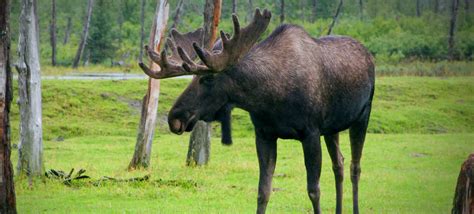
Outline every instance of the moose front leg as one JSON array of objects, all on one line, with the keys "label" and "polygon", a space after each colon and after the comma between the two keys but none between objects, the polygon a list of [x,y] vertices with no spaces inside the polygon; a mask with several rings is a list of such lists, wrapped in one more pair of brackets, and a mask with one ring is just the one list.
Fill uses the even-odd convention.
[{"label": "moose front leg", "polygon": [[321,156],[320,133],[312,133],[303,140],[302,143],[303,147],[305,164],[307,173],[307,188],[308,194],[313,206],[314,213],[321,213],[320,206],[320,193],[319,182],[321,171]]},{"label": "moose front leg", "polygon": [[272,138],[268,139],[261,136],[257,132],[256,145],[258,158],[260,171],[258,193],[258,203],[257,214],[264,214],[267,206],[272,189],[272,179],[275,168],[276,163],[277,153],[276,138]]}]

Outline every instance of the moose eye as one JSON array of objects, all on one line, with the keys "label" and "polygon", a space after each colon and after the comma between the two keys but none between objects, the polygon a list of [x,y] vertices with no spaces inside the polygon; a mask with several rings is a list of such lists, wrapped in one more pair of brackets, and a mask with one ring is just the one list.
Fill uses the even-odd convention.
[{"label": "moose eye", "polygon": [[213,85],[214,81],[214,76],[212,75],[207,75],[209,76],[204,76],[200,78],[199,82],[201,83],[199,84],[203,84],[209,86]]}]

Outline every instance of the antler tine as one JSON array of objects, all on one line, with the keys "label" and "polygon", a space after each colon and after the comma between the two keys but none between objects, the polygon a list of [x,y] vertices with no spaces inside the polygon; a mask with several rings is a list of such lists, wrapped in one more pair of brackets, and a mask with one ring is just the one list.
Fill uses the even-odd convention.
[{"label": "antler tine", "polygon": [[184,49],[180,47],[177,48],[178,52],[183,61],[182,67],[189,73],[192,74],[201,74],[210,73],[213,71],[208,68],[208,67],[201,65],[197,64],[193,61],[191,59]]},{"label": "antler tine", "polygon": [[171,53],[171,58],[176,61],[180,61],[181,59],[179,57],[176,46],[175,42],[170,38],[168,36],[166,43],[166,47],[170,49],[172,54]]},{"label": "antler tine", "polygon": [[[147,66],[142,62],[139,63],[140,68],[149,76],[156,79],[161,79],[185,75],[195,74],[210,71],[207,67],[202,65],[198,65],[194,63],[190,63],[196,55],[190,57],[186,53],[186,63],[181,59],[181,55],[179,49],[181,49],[181,52],[185,53],[185,50],[193,50],[192,46],[193,42],[200,41],[202,37],[203,29],[201,27],[195,31],[184,34],[180,33],[173,28],[170,36],[167,40],[165,46],[171,50],[172,55],[168,56],[166,48],[160,53],[156,52],[148,46],[145,46],[146,52],[150,59],[159,66],[160,70],[156,70]],[[187,63],[187,67],[182,65]]]},{"label": "antler tine", "polygon": [[265,9],[262,14],[259,9],[256,9],[253,20],[248,26],[241,28],[238,18],[235,14],[232,15],[232,19],[234,27],[234,34],[230,40],[225,33],[221,31],[221,37],[223,48],[223,50],[215,54],[208,51],[195,45],[193,45],[195,52],[205,65],[214,72],[219,72],[230,66],[236,64],[240,58],[248,52],[253,46],[260,36],[267,28],[271,18],[271,12]]},{"label": "antler tine", "polygon": [[160,55],[151,49],[150,49],[148,45],[144,45],[146,46],[144,47],[147,53],[151,60],[157,64],[160,64],[160,59],[161,59]]},{"label": "antler tine", "polygon": [[143,62],[139,62],[139,66],[144,72],[146,74],[152,78],[159,79],[169,78],[178,76],[187,75],[188,75],[186,71],[179,64],[173,63],[168,60],[168,57],[165,49],[159,54],[151,49],[147,46],[145,46],[148,55],[152,61],[159,65],[160,70],[154,70],[145,65]]}]

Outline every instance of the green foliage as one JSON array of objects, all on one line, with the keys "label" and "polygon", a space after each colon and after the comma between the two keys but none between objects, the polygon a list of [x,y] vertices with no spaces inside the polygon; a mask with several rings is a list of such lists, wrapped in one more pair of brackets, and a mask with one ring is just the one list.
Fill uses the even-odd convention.
[{"label": "green foliage", "polygon": [[110,15],[111,11],[108,6],[109,4],[104,0],[99,0],[95,2],[95,6],[93,12],[92,19],[90,25],[90,35],[87,40],[87,49],[90,56],[90,61],[93,63],[102,63],[104,60],[113,58],[114,45],[112,28],[113,30],[113,22],[111,22],[112,16]]},{"label": "green foliage", "polygon": [[[440,9],[435,13],[433,1],[423,1],[422,8],[422,16],[416,17],[416,1],[410,0],[389,0],[382,2],[375,0],[363,0],[363,14],[360,14],[359,1],[345,1],[344,6],[334,30],[334,34],[347,35],[358,39],[375,55],[378,63],[396,64],[402,62],[417,60],[430,61],[441,61],[447,59],[447,40],[450,16],[448,0],[440,0]],[[106,0],[97,0],[94,5],[90,35],[85,53],[90,53],[90,60],[91,64],[111,65],[110,61],[117,62],[121,60],[123,65],[128,66],[136,64],[140,48],[140,0],[122,0],[111,3]],[[67,66],[71,64],[76,52],[82,28],[87,1],[76,1],[57,0],[57,23],[58,33],[57,58],[60,65]],[[314,37],[324,36],[331,21],[337,5],[337,1],[329,0],[318,0],[316,18],[316,23],[310,23],[312,12],[312,6],[311,1],[286,0],[286,23],[300,24]],[[471,9],[466,13],[464,9],[464,1],[461,1],[456,29],[455,46],[455,52],[458,60],[472,60],[474,51],[474,16]],[[51,52],[49,42],[50,1],[39,1],[39,12],[42,65],[49,65]],[[185,1],[182,16],[182,21],[177,28],[184,33],[202,26],[202,11],[205,0]],[[280,1],[253,0],[253,6],[270,9],[273,13],[272,22],[265,36],[279,25]],[[220,28],[228,32],[232,32],[231,16],[231,0],[224,0]],[[12,39],[14,48],[18,35],[18,18],[20,11],[19,5],[15,0],[12,4]],[[145,34],[148,35],[156,5],[156,1],[146,1],[145,16]],[[242,23],[248,22],[248,16],[253,13],[248,6],[248,1],[238,1],[238,14]],[[62,44],[68,17],[72,17],[73,25],[70,42],[66,46]],[[171,25],[177,1],[170,1],[170,14],[169,25]]]}]

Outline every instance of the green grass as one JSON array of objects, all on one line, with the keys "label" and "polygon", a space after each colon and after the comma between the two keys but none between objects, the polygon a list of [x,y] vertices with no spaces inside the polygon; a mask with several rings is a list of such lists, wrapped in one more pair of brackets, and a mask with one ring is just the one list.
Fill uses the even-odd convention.
[{"label": "green grass", "polygon": [[[189,135],[177,136],[169,134],[164,115],[176,97],[190,80],[162,80],[159,112],[159,123],[153,147],[151,169],[128,172],[126,168],[132,156],[139,119],[139,103],[146,89],[146,81],[73,81],[51,80],[43,81],[44,164],[46,169],[59,169],[66,170],[84,168],[94,180],[107,176],[126,178],[150,175],[150,181],[138,183],[116,183],[104,182],[97,186],[86,181],[74,183],[70,188],[59,182],[46,179],[35,179],[31,188],[25,178],[15,178],[19,213],[89,213],[93,212],[118,213],[148,213],[152,212],[169,213],[249,213],[255,211],[258,179],[258,166],[254,143],[253,129],[246,113],[235,109],[233,116],[234,145],[230,147],[220,145],[218,137],[219,128],[215,126],[210,163],[207,167],[189,168],[184,165]],[[474,150],[473,141],[474,135],[474,77],[439,78],[427,77],[381,77],[376,80],[376,90],[371,120],[362,162],[362,174],[360,192],[361,213],[447,213],[450,209],[456,181],[461,162]],[[273,186],[278,189],[272,195],[268,209],[269,213],[311,213],[311,205],[306,193],[305,174],[302,150],[298,142],[286,140],[280,141],[278,149],[279,156]],[[323,212],[328,213],[334,212],[335,204],[334,180],[327,152],[323,152],[323,166],[321,182],[322,197],[321,202]],[[347,133],[341,135],[342,152],[346,158],[345,165],[344,212],[351,212],[351,191],[349,175],[350,153]],[[12,135],[14,143],[18,141],[18,109],[13,105],[12,122]],[[18,152],[14,151],[12,158],[16,164]]]}]

